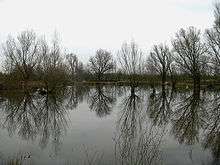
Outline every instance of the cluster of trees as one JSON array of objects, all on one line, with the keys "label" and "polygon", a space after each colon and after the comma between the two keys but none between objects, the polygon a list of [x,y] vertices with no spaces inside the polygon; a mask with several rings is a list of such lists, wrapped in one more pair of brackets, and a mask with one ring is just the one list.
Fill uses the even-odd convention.
[{"label": "cluster of trees", "polygon": [[7,41],[3,44],[3,54],[5,58],[5,62],[4,66],[5,72],[4,74],[7,80],[17,80],[25,85],[31,81],[36,80],[43,84],[50,90],[60,85],[70,82],[89,80],[108,81],[125,80],[124,77],[130,82],[135,83],[147,75],[151,75],[160,77],[162,84],[166,84],[168,80],[175,86],[177,75],[187,75],[192,78],[195,89],[200,89],[200,83],[202,76],[218,76],[220,71],[220,3],[216,3],[214,9],[215,22],[212,28],[205,31],[205,37],[202,37],[200,30],[196,29],[195,27],[191,27],[184,29],[180,29],[172,40],[170,46],[163,44],[154,45],[150,53],[145,58],[145,53],[139,48],[137,44],[133,41],[129,43],[123,43],[117,55],[117,61],[109,51],[102,49],[97,50],[95,55],[89,59],[88,64],[83,64],[74,53],[65,53],[62,49],[57,35],[55,35],[51,43],[48,43],[44,38],[40,38],[32,31],[27,30],[20,33],[16,38],[8,37]]},{"label": "cluster of trees", "polygon": [[3,54],[5,58],[4,70],[5,72],[4,78],[8,83],[21,82],[24,87],[29,83],[34,81],[38,81],[37,85],[42,84],[50,90],[54,88],[67,82],[69,78],[73,77],[77,79],[79,74],[83,69],[83,65],[78,59],[76,55],[72,54],[64,54],[57,34],[55,34],[53,39],[51,43],[48,43],[44,37],[40,38],[32,31],[27,30],[22,32],[15,38],[9,36],[7,40],[3,45]]}]

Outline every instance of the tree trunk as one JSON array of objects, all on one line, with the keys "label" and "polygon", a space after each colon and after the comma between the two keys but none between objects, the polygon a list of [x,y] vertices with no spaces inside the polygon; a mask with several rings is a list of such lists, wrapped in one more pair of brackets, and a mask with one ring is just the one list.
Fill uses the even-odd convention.
[{"label": "tree trunk", "polygon": [[162,92],[166,91],[165,90],[165,84],[163,82],[162,87]]},{"label": "tree trunk", "polygon": [[165,85],[166,81],[166,73],[162,73],[162,85]]},{"label": "tree trunk", "polygon": [[194,92],[198,93],[200,90],[200,75],[196,74],[193,79],[195,80],[193,80],[194,82],[193,81]]},{"label": "tree trunk", "polygon": [[131,96],[135,95],[135,87],[133,86],[131,86]]},{"label": "tree trunk", "polygon": [[176,80],[173,74],[171,74],[171,77],[172,89],[175,89],[176,84]]},{"label": "tree trunk", "polygon": [[99,72],[97,76],[99,82],[100,80],[101,82],[101,74]]}]

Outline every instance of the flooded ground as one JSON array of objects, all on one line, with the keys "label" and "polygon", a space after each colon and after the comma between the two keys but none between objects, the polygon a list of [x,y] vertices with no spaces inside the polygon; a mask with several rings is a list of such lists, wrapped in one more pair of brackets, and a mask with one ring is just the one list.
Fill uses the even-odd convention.
[{"label": "flooded ground", "polygon": [[189,90],[185,91],[181,91],[168,89],[163,90],[160,88],[152,89],[149,87],[129,87],[101,86],[91,87],[73,86],[59,91],[55,94],[41,95],[37,93],[21,93],[5,94],[1,96],[0,105],[0,164],[42,164],[60,165],[64,164],[89,165],[153,165],[161,164],[168,165],[215,165],[220,163],[219,159],[220,155],[220,92],[216,91],[206,91],[194,92]]}]

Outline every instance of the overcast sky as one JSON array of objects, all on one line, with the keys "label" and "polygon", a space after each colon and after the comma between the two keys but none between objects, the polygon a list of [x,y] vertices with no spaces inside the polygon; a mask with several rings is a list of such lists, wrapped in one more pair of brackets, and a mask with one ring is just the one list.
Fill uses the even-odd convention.
[{"label": "overcast sky", "polygon": [[165,43],[170,43],[170,38],[174,36],[178,29],[183,27],[194,26],[202,30],[212,26],[213,22],[213,0],[0,0],[0,40],[4,41],[7,35],[10,34],[14,35],[23,30],[32,29],[41,35],[44,34],[51,36],[55,30],[60,33],[64,47],[78,54],[79,57],[83,60],[87,60],[89,56],[93,55],[95,50],[99,48],[102,48],[113,51],[119,49],[122,43],[122,42],[134,39],[143,49],[148,50],[155,44],[162,42]]}]

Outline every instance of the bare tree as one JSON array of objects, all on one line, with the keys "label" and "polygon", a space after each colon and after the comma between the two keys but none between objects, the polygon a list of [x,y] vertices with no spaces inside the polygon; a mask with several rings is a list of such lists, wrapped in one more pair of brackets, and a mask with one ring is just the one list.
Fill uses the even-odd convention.
[{"label": "bare tree", "polygon": [[25,81],[29,80],[30,76],[39,60],[40,60],[39,51],[39,43],[37,39],[36,34],[32,31],[27,31],[29,30],[21,32],[16,38],[9,36],[5,44],[3,44],[3,53],[6,59],[6,64],[5,66],[6,72],[10,73],[16,70],[18,71],[21,80]]},{"label": "bare tree", "polygon": [[67,54],[66,58],[69,71],[70,71],[70,75],[72,80],[76,80],[80,77],[78,77],[81,71],[82,73],[83,69],[83,66],[82,62],[79,61],[77,56],[76,55],[71,53],[72,54]]},{"label": "bare tree", "polygon": [[143,70],[143,62],[142,60],[143,52],[139,49],[137,44],[133,41],[132,42],[128,44],[127,42],[123,43],[121,49],[118,53],[119,60],[120,66],[120,67],[124,73],[130,76],[130,81],[134,83],[136,81],[135,78],[137,74],[141,74]]},{"label": "bare tree", "polygon": [[182,29],[176,34],[176,38],[172,40],[172,44],[175,52],[175,61],[180,69],[191,76],[193,78],[194,84],[194,89],[199,90],[200,88],[200,82],[202,69],[204,68],[204,60],[205,54],[207,51],[205,44],[201,42],[200,35],[200,31],[193,27],[190,27],[186,30]]},{"label": "bare tree", "polygon": [[216,3],[214,7],[214,15],[215,19],[213,28],[209,29],[207,29],[205,35],[206,33],[207,44],[209,49],[208,49],[209,54],[211,57],[211,65],[214,71],[214,74],[219,74],[220,72],[220,38],[220,3]]},{"label": "bare tree", "polygon": [[48,91],[50,91],[54,89],[57,85],[62,85],[64,81],[65,83],[67,70],[66,66],[63,61],[61,48],[59,42],[58,38],[55,35],[51,45],[50,47],[45,39],[41,40],[41,57],[42,59],[38,67],[40,78],[44,83],[46,86]]},{"label": "bare tree", "polygon": [[76,55],[71,53],[72,54],[68,54],[66,57],[67,61],[70,71],[71,76],[74,77],[75,77],[76,72],[78,64],[78,59]]},{"label": "bare tree", "polygon": [[155,45],[154,44],[153,49],[150,53],[150,55],[147,62],[147,65],[152,69],[158,74],[161,76],[162,85],[164,85],[167,79],[167,75],[169,74],[171,68],[171,64],[173,60],[171,53],[168,47],[168,46],[161,44],[159,45]]},{"label": "bare tree", "polygon": [[90,72],[95,74],[96,75],[98,80],[101,80],[104,74],[113,70],[114,69],[114,65],[113,58],[110,52],[107,51],[102,49],[100,49],[96,51],[96,55],[95,56],[90,58],[89,61],[89,66]]}]

